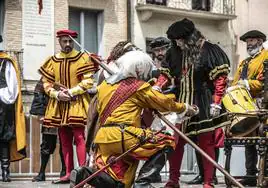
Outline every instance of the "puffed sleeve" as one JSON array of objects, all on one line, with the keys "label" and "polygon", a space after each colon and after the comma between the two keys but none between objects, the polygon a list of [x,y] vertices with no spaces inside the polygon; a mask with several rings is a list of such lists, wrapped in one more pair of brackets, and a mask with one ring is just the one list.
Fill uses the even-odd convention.
[{"label": "puffed sleeve", "polygon": [[208,73],[209,75],[209,79],[211,80],[215,80],[220,75],[224,75],[222,74],[228,75],[230,71],[230,64],[229,59],[226,54],[218,45],[214,44],[212,44],[206,41],[204,44],[203,51],[201,56],[201,60],[207,68]]},{"label": "puffed sleeve", "polygon": [[186,109],[186,105],[183,103],[179,103],[175,101],[175,95],[165,95],[153,89],[152,88],[148,83],[146,83],[137,91],[136,96],[138,105],[142,106],[144,108],[149,108],[157,110],[163,112],[174,112],[181,113],[185,111]]},{"label": "puffed sleeve", "polygon": [[51,58],[50,56],[40,68],[38,71],[44,78],[53,83],[55,82],[55,76],[52,63]]},{"label": "puffed sleeve", "polygon": [[69,90],[69,94],[72,96],[80,95],[84,93],[93,86],[94,81],[93,78],[94,73],[99,69],[94,65],[94,63],[91,57],[89,57],[89,55],[85,53],[84,53],[81,58],[82,58],[78,65],[76,75],[80,81],[76,86],[70,89]]},{"label": "puffed sleeve", "polygon": [[86,73],[93,72],[93,73],[96,72],[97,69],[92,60],[92,59],[88,54],[84,53],[81,58],[82,58],[80,62],[77,67],[77,69],[76,76],[79,77]]},{"label": "puffed sleeve", "polygon": [[46,92],[46,94],[52,98],[57,98],[58,92],[53,87],[55,80],[55,76],[51,59],[51,57],[50,56],[40,68],[38,71],[42,76],[42,80],[45,92]]}]

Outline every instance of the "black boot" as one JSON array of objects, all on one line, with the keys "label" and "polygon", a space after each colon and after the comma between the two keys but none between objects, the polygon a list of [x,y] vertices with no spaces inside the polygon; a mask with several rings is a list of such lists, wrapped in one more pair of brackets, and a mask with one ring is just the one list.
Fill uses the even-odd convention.
[{"label": "black boot", "polygon": [[255,187],[257,184],[257,182],[256,177],[252,178],[247,177],[239,181],[239,183],[245,186],[251,186]]},{"label": "black boot", "polygon": [[[124,184],[118,181],[114,180],[111,176],[104,172],[101,172],[95,177],[86,183],[96,188],[123,188],[125,187]],[[77,185],[96,171],[96,170],[90,167],[79,167],[73,170],[72,170],[70,178],[70,188],[72,188]]]},{"label": "black boot", "polygon": [[258,159],[257,153],[256,146],[252,145],[253,146],[246,146],[245,149],[245,153],[246,171],[248,173],[246,173],[248,177],[246,177],[242,180],[239,182],[243,185],[248,186],[256,186],[257,183],[256,174],[258,171],[256,167]]},{"label": "black boot", "polygon": [[10,165],[10,160],[8,159],[2,159],[1,161],[2,177],[2,181],[5,182],[11,182],[10,175],[9,167]]},{"label": "black boot", "polygon": [[61,165],[62,169],[61,167],[60,177],[64,177],[66,174],[66,167],[63,155],[62,151],[61,144],[60,145],[59,152],[61,161]]},{"label": "black boot", "polygon": [[[216,185],[218,184],[218,180],[216,174],[217,169],[214,167],[214,173],[213,180],[213,184]],[[218,163],[219,157],[219,148],[215,148],[215,158],[217,163]]]},{"label": "black boot", "polygon": [[256,167],[258,160],[258,156],[256,146],[252,145],[253,146],[246,146],[245,149],[246,166],[247,172],[247,177],[246,177],[240,181],[241,184],[247,186],[255,186],[257,185],[257,181],[256,174],[258,171]]},{"label": "black boot", "polygon": [[10,159],[9,148],[9,144],[7,143],[1,143],[0,148],[1,146],[1,161],[2,177],[2,181],[5,182],[11,182],[10,175],[10,169],[9,171],[10,163]]},{"label": "black boot", "polygon": [[32,182],[36,182],[45,181],[46,177],[45,176],[45,171],[47,164],[49,160],[50,155],[48,154],[42,154],[41,152],[41,163],[40,170],[38,175],[32,179]]},{"label": "black boot", "polygon": [[166,147],[162,150],[158,152],[147,160],[140,170],[139,174],[134,184],[134,188],[152,188],[153,186],[151,185],[153,178],[156,174],[159,174],[161,170],[164,166],[168,157],[168,153],[169,155],[173,150],[173,148],[169,146],[167,147]]},{"label": "black boot", "polygon": [[195,152],[196,156],[197,163],[199,170],[199,174],[192,180],[188,182],[185,182],[185,183],[190,185],[201,184],[204,182],[204,174],[202,162],[202,157],[197,151]]},{"label": "black boot", "polygon": [[160,173],[157,174],[156,173],[154,177],[152,177],[151,183],[161,183],[162,181],[162,179]]}]

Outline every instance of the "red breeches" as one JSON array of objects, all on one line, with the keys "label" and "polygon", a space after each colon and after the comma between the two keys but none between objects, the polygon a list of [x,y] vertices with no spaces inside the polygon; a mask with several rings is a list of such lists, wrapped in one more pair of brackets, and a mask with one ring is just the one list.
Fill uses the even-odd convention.
[{"label": "red breeches", "polygon": [[71,171],[74,167],[73,158],[73,139],[76,146],[76,149],[79,166],[81,166],[85,164],[86,160],[86,148],[85,144],[84,127],[72,127],[74,128],[67,127],[63,127],[59,129],[59,135],[61,142],[62,146],[62,150],[66,167],[66,175],[70,175]]}]

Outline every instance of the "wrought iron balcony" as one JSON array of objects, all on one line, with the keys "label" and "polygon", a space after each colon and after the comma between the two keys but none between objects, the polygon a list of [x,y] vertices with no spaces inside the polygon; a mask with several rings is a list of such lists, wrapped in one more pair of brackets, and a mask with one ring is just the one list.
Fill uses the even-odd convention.
[{"label": "wrought iron balcony", "polygon": [[230,20],[236,18],[235,13],[235,0],[136,0],[136,10],[142,13],[142,17],[141,17],[143,21],[147,21],[151,17],[153,13],[176,15],[180,16],[197,18],[213,20]]}]

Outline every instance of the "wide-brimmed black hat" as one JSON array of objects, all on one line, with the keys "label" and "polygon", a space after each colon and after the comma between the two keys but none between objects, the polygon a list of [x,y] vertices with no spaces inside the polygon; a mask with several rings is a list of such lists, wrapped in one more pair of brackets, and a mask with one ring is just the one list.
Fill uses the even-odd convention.
[{"label": "wide-brimmed black hat", "polygon": [[178,21],[174,23],[170,26],[169,27],[166,33],[168,38],[172,40],[173,39],[187,38],[192,34],[195,29],[195,27],[194,23],[190,20],[186,18],[185,18],[182,20]]},{"label": "wide-brimmed black hat", "polygon": [[168,46],[170,44],[170,40],[165,37],[158,37],[154,39],[150,42],[150,46],[153,50],[153,48],[156,48],[164,46]]},{"label": "wide-brimmed black hat", "polygon": [[0,44],[3,40],[2,35],[0,35]]},{"label": "wide-brimmed black hat", "polygon": [[262,41],[266,41],[266,35],[263,33],[257,30],[252,30],[250,31],[249,31],[244,34],[240,37],[240,41],[241,40],[245,42],[246,42],[246,39],[251,38],[260,38],[264,40]]}]

